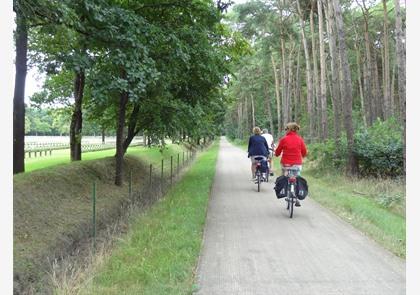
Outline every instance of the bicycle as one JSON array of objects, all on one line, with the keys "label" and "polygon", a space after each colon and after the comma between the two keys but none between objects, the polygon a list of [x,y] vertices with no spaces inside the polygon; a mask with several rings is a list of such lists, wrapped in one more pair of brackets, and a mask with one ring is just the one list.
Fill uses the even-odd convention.
[{"label": "bicycle", "polygon": [[261,162],[262,160],[266,160],[266,157],[262,156],[255,157],[255,159],[256,161],[257,159],[256,168],[255,176],[256,178],[255,182],[257,185],[257,191],[260,192],[260,188],[261,182],[268,182],[268,172],[262,172],[261,167]]},{"label": "bicycle", "polygon": [[296,191],[297,180],[296,177],[299,176],[300,169],[295,167],[291,167],[286,169],[287,173],[286,177],[288,178],[287,193],[287,195],[285,199],[287,203],[287,209],[289,212],[290,219],[291,218],[293,217],[294,210],[294,206],[297,200]]}]

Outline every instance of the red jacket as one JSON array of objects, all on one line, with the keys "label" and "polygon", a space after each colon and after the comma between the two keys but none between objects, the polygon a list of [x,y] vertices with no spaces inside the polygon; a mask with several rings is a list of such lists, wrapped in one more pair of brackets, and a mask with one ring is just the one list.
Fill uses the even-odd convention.
[{"label": "red jacket", "polygon": [[281,164],[298,165],[302,165],[302,158],[306,156],[307,150],[304,141],[297,133],[293,131],[289,131],[285,136],[280,139],[277,147],[275,151],[275,156],[279,157],[282,153]]}]

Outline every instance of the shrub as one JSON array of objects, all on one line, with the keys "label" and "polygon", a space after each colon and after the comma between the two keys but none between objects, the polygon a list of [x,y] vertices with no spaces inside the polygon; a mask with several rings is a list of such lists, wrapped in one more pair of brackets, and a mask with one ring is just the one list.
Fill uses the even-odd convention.
[{"label": "shrub", "polygon": [[[361,175],[384,176],[396,176],[403,175],[403,148],[402,137],[403,129],[400,123],[393,118],[386,121],[377,121],[370,127],[366,129],[362,127],[355,133],[355,139],[354,150],[358,163],[358,167]],[[308,155],[308,159],[314,162],[318,169],[324,169],[333,167],[337,169],[342,169],[346,166],[347,156],[347,145],[346,138],[344,135],[340,138],[338,146],[335,144],[334,140],[330,139],[325,142],[310,144],[308,147],[309,151]]]},{"label": "shrub", "polygon": [[309,144],[308,147],[308,160],[313,161],[316,163],[317,168],[322,169],[327,169],[332,167],[336,169],[341,169],[345,167],[347,156],[347,151],[345,137],[341,137],[338,147],[333,139],[328,139],[326,142]]},{"label": "shrub", "polygon": [[361,175],[390,176],[402,175],[404,173],[403,166],[403,149],[402,136],[403,130],[401,125],[394,119],[392,118],[386,121],[376,121],[370,128],[359,131],[355,134],[355,142],[354,151],[358,160]]}]

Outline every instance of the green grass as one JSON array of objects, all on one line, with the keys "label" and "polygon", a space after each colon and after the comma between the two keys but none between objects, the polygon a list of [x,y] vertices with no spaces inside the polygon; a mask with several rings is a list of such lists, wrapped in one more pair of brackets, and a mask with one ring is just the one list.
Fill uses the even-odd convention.
[{"label": "green grass", "polygon": [[[51,156],[46,156],[34,158],[34,157],[25,159],[25,172],[28,172],[54,166],[68,164],[70,163],[70,150],[57,150],[53,151]],[[128,155],[132,155],[136,156],[140,153],[147,152],[147,156],[155,159],[154,163],[159,162],[156,159],[161,157],[161,154],[157,148],[140,147],[129,147],[127,153]],[[108,150],[98,151],[82,153],[82,160],[91,160],[115,156],[115,149],[110,149]],[[167,147],[166,151],[177,151],[182,153],[182,149],[179,145],[169,144]]]},{"label": "green grass", "polygon": [[[308,181],[310,198],[316,201],[361,231],[398,256],[405,258],[406,242],[405,201],[405,183],[401,180],[365,178],[358,179],[356,178],[350,178],[332,171],[328,172],[322,172],[315,169],[312,162],[305,162],[303,169],[302,176]],[[279,160],[276,157],[274,161],[274,168],[276,175],[280,174]],[[234,141],[233,144],[246,150],[245,143],[238,141]]]},{"label": "green grass", "polygon": [[[161,154],[158,148],[148,148],[136,147],[130,150],[124,160],[125,171],[124,184],[120,187],[114,185],[115,163],[114,157],[110,157],[74,162],[14,175],[13,180],[14,272],[19,281],[16,285],[23,289],[30,281],[37,283],[36,288],[42,287],[41,278],[48,270],[47,257],[54,258],[54,256],[66,255],[73,243],[90,235],[91,227],[91,191],[93,181],[97,183],[97,213],[98,227],[114,221],[119,216],[122,204],[128,201],[128,171],[132,171],[133,190],[137,191],[149,181],[149,163],[154,164],[155,172],[160,174],[161,159],[165,159],[165,170],[168,170],[170,156],[182,155],[183,147],[171,144]],[[104,156],[111,151],[86,153],[86,157]],[[165,178],[169,177],[166,171]]]},{"label": "green grass", "polygon": [[[398,256],[405,258],[406,244],[406,230],[405,213],[401,211],[401,204],[395,207],[386,206],[380,202],[380,196],[384,194],[384,189],[373,180],[367,181],[363,179],[357,180],[338,175],[319,175],[313,170],[306,170],[303,176],[307,179],[309,185],[310,197],[319,203],[328,208],[336,214],[375,240],[383,246]],[[388,187],[393,187],[393,191],[403,190],[404,186],[398,183],[388,183]]]},{"label": "green grass", "polygon": [[148,294],[152,295],[167,294],[191,294],[193,289],[194,272],[200,251],[209,195],[215,172],[218,144],[214,144],[210,149],[199,156],[193,166],[184,176],[181,181],[174,186],[163,199],[153,206],[149,211],[133,220],[130,231],[126,237],[122,239],[107,261],[98,271],[85,289],[84,294]]}]

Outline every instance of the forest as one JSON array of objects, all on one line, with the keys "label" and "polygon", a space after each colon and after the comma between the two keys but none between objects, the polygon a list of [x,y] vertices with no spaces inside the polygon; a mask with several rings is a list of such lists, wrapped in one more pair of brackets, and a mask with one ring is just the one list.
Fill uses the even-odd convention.
[{"label": "forest", "polygon": [[[231,66],[249,46],[246,40],[232,30],[222,20],[231,1],[144,1],[87,0],[72,1],[36,0],[16,0],[13,7],[16,17],[15,43],[16,53],[16,69],[13,119],[14,155],[14,173],[24,172],[24,135],[36,126],[46,129],[53,122],[29,119],[36,113],[32,108],[44,109],[58,105],[63,108],[70,138],[71,161],[81,160],[81,139],[85,125],[85,120],[95,125],[98,130],[106,130],[116,135],[116,184],[121,186],[123,157],[132,139],[139,133],[147,135],[156,144],[164,145],[165,138],[198,142],[202,139],[213,137],[221,132],[226,104],[223,91]],[[31,106],[25,106],[24,100],[26,73],[33,67],[46,76],[42,90],[31,97]],[[66,134],[60,125],[60,134]],[[60,117],[56,111],[56,119]]]},{"label": "forest", "polygon": [[252,52],[235,65],[234,79],[227,92],[234,102],[230,105],[226,118],[227,134],[233,139],[247,140],[254,126],[266,127],[277,138],[281,137],[286,122],[295,121],[301,125],[301,132],[306,142],[311,144],[311,155],[323,166],[334,166],[354,175],[402,175],[405,169],[405,10],[398,0],[393,1],[355,0],[351,1],[327,0],[292,1],[279,0],[275,1],[251,1],[235,6],[229,19],[233,27],[245,37],[252,46]]},{"label": "forest", "polygon": [[[164,145],[167,138],[177,141],[199,142],[225,134],[232,139],[247,140],[254,126],[266,127],[277,138],[281,137],[285,123],[296,120],[302,127],[301,132],[306,142],[311,144],[311,157],[323,165],[332,165],[352,175],[402,175],[405,171],[405,6],[398,0],[254,0],[234,5],[234,1],[184,0],[165,1],[93,0],[64,1],[46,0],[16,0],[13,7],[16,17],[15,43],[16,57],[13,128],[14,146],[14,173],[24,172],[24,134],[69,134],[72,161],[81,160],[81,137],[85,134],[108,133],[116,135],[116,184],[121,184],[122,159],[135,135],[147,135],[154,144]],[[28,68],[35,68],[46,77],[41,91],[31,96],[31,106],[24,103],[25,81]]]}]

